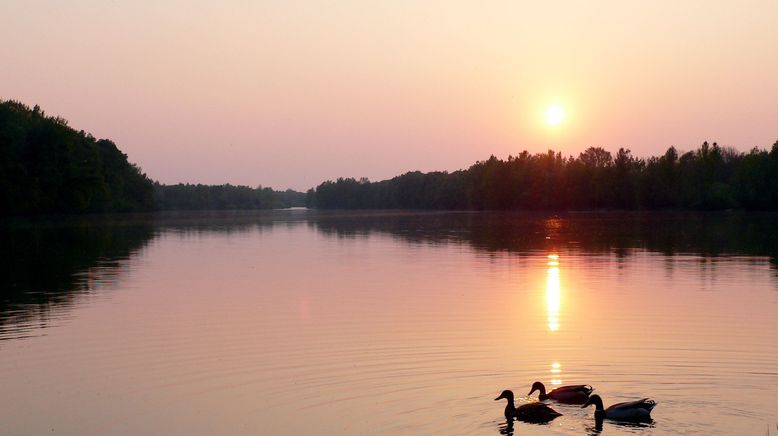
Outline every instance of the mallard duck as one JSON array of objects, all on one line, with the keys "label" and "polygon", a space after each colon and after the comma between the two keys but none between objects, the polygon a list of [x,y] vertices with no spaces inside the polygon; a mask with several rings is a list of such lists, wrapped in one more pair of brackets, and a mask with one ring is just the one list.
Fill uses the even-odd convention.
[{"label": "mallard duck", "polygon": [[602,418],[620,421],[651,421],[650,413],[656,405],[656,402],[647,398],[629,402],[618,403],[610,406],[605,410],[602,401],[599,395],[592,395],[588,400],[581,408],[585,408],[592,404],[596,405],[595,418],[602,419]]},{"label": "mallard duck", "polygon": [[594,389],[589,385],[575,385],[558,387],[547,393],[544,384],[538,381],[533,384],[528,396],[533,394],[536,390],[540,392],[538,400],[543,401],[547,399],[551,399],[561,403],[574,404],[582,404],[588,400],[590,395]]},{"label": "mallard duck", "polygon": [[548,422],[562,415],[543,403],[537,402],[522,405],[517,408],[514,403],[514,395],[512,391],[508,390],[504,390],[499,397],[495,398],[495,402],[501,399],[507,399],[508,403],[505,409],[504,413],[506,420],[510,423],[515,416],[516,420],[532,423],[543,423]]}]

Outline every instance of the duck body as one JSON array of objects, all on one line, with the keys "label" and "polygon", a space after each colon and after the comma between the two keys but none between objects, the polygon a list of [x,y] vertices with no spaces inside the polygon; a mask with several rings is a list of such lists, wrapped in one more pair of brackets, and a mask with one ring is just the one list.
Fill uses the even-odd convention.
[{"label": "duck body", "polygon": [[513,392],[505,389],[499,397],[495,398],[495,401],[502,399],[507,399],[508,403],[504,411],[504,415],[508,423],[512,422],[513,417],[520,421],[531,423],[545,423],[550,421],[561,415],[561,414],[545,404],[538,402],[526,404],[516,407],[514,401],[514,396]]},{"label": "duck body", "polygon": [[535,382],[532,386],[532,388],[528,395],[532,395],[536,390],[540,392],[539,396],[539,400],[542,401],[549,399],[568,404],[582,404],[588,401],[589,397],[594,389],[589,385],[574,385],[558,387],[547,393],[544,384],[540,382]]},{"label": "duck body", "polygon": [[545,404],[540,402],[535,402],[522,405],[517,408],[515,414],[517,420],[530,423],[544,423],[552,420],[561,415],[561,414]]},{"label": "duck body", "polygon": [[596,405],[595,417],[601,419],[606,419],[620,421],[631,421],[635,422],[650,421],[652,409],[656,406],[656,402],[647,398],[629,402],[625,402],[614,404],[605,409],[601,399],[598,395],[592,395],[588,402],[581,407],[586,407],[592,404]]}]

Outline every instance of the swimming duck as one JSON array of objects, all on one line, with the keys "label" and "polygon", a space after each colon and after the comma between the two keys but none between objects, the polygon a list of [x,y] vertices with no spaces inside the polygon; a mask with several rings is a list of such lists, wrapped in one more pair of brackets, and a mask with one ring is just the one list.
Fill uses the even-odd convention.
[{"label": "swimming duck", "polygon": [[504,390],[499,397],[495,398],[495,401],[502,399],[507,399],[508,403],[505,409],[504,413],[506,420],[510,423],[515,416],[516,420],[532,423],[543,423],[548,422],[562,415],[543,403],[537,402],[522,405],[517,408],[514,403],[514,395],[512,391],[508,390]]},{"label": "swimming duck", "polygon": [[656,405],[656,402],[647,398],[630,402],[618,403],[610,406],[605,410],[602,401],[599,395],[592,395],[588,400],[581,408],[585,408],[592,404],[596,405],[595,418],[600,419],[604,418],[607,419],[621,421],[651,421],[650,413]]},{"label": "swimming duck", "polygon": [[547,399],[551,399],[561,403],[574,404],[582,404],[588,400],[590,395],[594,389],[589,385],[575,385],[558,387],[547,393],[544,384],[538,381],[533,384],[531,390],[528,395],[532,395],[536,390],[540,391],[539,400],[543,401]]}]

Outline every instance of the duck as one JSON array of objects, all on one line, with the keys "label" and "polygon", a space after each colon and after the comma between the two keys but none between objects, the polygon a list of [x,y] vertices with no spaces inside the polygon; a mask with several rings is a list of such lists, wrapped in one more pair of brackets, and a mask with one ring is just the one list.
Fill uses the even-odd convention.
[{"label": "duck", "polygon": [[596,405],[595,416],[596,419],[606,419],[618,421],[624,421],[643,422],[651,420],[650,413],[657,403],[653,400],[646,398],[634,401],[614,404],[604,410],[603,402],[600,396],[595,394],[590,396],[587,402],[580,407],[585,408],[592,404]]},{"label": "duck", "polygon": [[531,423],[547,423],[563,414],[557,412],[546,404],[539,402],[530,403],[522,405],[517,408],[514,403],[514,395],[512,391],[508,390],[504,390],[495,400],[507,399],[508,403],[505,409],[504,414],[507,422],[511,423],[514,417],[520,421]]},{"label": "duck", "polygon": [[591,385],[574,385],[558,387],[546,393],[546,389],[543,383],[536,381],[532,386],[531,390],[528,394],[528,396],[533,394],[536,390],[540,392],[538,400],[543,401],[547,399],[551,399],[561,403],[574,404],[582,404],[586,402],[594,389]]}]

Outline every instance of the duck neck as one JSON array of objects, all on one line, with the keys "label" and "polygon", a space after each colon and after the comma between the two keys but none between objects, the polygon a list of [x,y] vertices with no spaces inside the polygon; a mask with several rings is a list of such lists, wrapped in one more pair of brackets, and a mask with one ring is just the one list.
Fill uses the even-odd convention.
[{"label": "duck neck", "polygon": [[506,417],[515,415],[515,410],[516,410],[513,398],[508,398],[507,400],[507,404],[505,409],[505,413]]},{"label": "duck neck", "polygon": [[604,413],[598,413],[596,410],[594,415],[595,419],[595,428],[598,432],[602,431],[604,418]]}]

